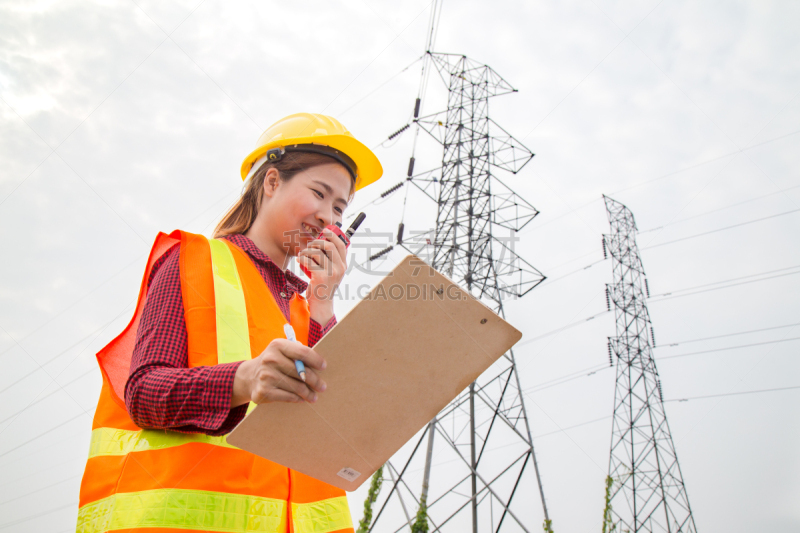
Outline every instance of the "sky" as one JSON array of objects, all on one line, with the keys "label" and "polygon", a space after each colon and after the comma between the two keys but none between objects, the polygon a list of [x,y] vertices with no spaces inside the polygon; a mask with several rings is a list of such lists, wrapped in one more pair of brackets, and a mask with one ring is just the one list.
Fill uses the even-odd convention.
[{"label": "sky", "polygon": [[[632,209],[652,298],[648,303],[657,343],[655,351],[669,421],[698,531],[800,530],[800,388],[798,279],[800,214],[800,37],[796,29],[800,6],[795,2],[627,1],[587,0],[464,2],[444,2],[434,51],[458,53],[489,65],[519,91],[490,100],[490,116],[537,154],[520,174],[498,176],[542,213],[519,233],[516,251],[549,278],[539,288],[506,305],[506,318],[524,333],[516,354],[548,506],[555,531],[587,532],[600,530],[609,451],[615,375],[608,369],[587,373],[608,361],[606,342],[616,326],[605,309],[604,288],[611,280],[611,264],[603,259],[601,236],[610,230],[601,197],[604,193]],[[0,2],[0,246],[0,363],[0,532],[70,531],[74,528],[79,487],[101,380],[94,356],[130,319],[148,251],[158,231],[184,230],[208,234],[242,189],[238,168],[262,131],[282,116],[305,110],[335,116],[380,156],[386,173],[381,181],[359,192],[352,206],[367,206],[367,229],[394,232],[401,217],[403,192],[369,203],[405,176],[414,130],[388,143],[388,135],[408,123],[417,94],[431,4],[427,0],[271,2],[193,0],[184,2],[64,1],[57,2]],[[403,220],[424,230],[433,225],[432,207],[411,192]],[[440,166],[441,148],[421,132],[416,170]],[[445,85],[431,76],[422,113],[440,110],[446,103]],[[360,519],[364,488],[349,495],[354,520]],[[352,270],[348,284],[372,284],[380,278]],[[517,496],[538,510],[539,496],[528,487]],[[381,264],[389,268],[405,255],[393,250]],[[357,302],[345,299],[336,305],[341,316]]]}]

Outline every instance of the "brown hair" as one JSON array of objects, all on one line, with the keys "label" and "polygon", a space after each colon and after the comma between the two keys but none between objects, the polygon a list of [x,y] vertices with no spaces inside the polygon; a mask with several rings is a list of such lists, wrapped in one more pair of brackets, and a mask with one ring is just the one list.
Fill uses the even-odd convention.
[{"label": "brown hair", "polygon": [[[264,163],[245,185],[242,195],[236,203],[222,219],[214,230],[213,237],[217,238],[233,234],[243,234],[248,231],[254,221],[263,201],[263,186],[266,173],[271,168],[277,168],[281,181],[288,181],[302,171],[318,166],[334,163],[346,168],[334,158],[322,154],[303,152],[286,153],[279,161]],[[351,183],[350,196],[354,191],[354,183]]]}]

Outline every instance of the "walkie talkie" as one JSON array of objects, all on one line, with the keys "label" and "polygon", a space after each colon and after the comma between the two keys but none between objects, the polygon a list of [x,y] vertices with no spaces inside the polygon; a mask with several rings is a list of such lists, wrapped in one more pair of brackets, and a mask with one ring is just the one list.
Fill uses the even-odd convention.
[{"label": "walkie talkie", "polygon": [[[342,231],[340,221],[325,227],[333,232],[340,238],[347,248],[350,244],[350,240],[352,236],[367,216],[362,211],[355,219],[348,229],[344,232]],[[299,265],[302,271],[310,278],[311,274],[305,266]],[[315,238],[327,240],[321,231],[320,234]]]}]

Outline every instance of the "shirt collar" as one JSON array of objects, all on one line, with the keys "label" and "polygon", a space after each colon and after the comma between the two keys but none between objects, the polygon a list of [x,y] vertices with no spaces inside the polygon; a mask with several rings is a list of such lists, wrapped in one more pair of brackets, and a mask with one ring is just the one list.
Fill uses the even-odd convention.
[{"label": "shirt collar", "polygon": [[295,274],[288,269],[284,271],[261,250],[257,247],[253,241],[244,235],[240,234],[232,234],[223,237],[237,246],[250,256],[251,259],[264,265],[269,268],[281,273],[285,278],[287,285],[296,292],[303,293],[306,289],[308,284]]}]

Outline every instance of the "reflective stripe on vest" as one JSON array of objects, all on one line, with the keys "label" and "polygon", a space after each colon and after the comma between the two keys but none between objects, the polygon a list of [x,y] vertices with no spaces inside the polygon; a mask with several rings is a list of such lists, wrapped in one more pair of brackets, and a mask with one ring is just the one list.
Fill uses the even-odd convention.
[{"label": "reflective stripe on vest", "polygon": [[98,428],[92,431],[90,446],[89,457],[125,455],[132,452],[136,452],[168,448],[196,442],[231,448],[236,448],[227,443],[224,436],[210,436],[202,434],[187,434],[170,431],[158,430],[141,430],[135,431],[110,428]]},{"label": "reflective stripe on vest", "polygon": [[291,503],[291,514],[295,533],[327,533],[353,527],[346,496],[342,496],[305,504]]},{"label": "reflective stripe on vest", "polygon": [[97,533],[124,529],[145,528],[164,528],[187,529],[195,531],[281,533],[286,532],[286,502],[281,500],[245,495],[193,490],[171,489],[159,489],[137,492],[119,493],[83,506],[79,511],[77,533]]},{"label": "reflective stripe on vest", "polygon": [[231,251],[225,243],[215,238],[208,241],[210,246],[215,302],[217,347],[218,364],[250,360],[251,353],[247,314],[243,290],[239,274]]},{"label": "reflective stripe on vest", "polygon": [[[236,264],[229,246],[220,239],[209,239],[215,300],[215,308],[218,364],[245,361],[251,358],[251,350],[246,306],[242,284]],[[250,402],[246,411],[247,415],[256,407],[256,403]]]}]

